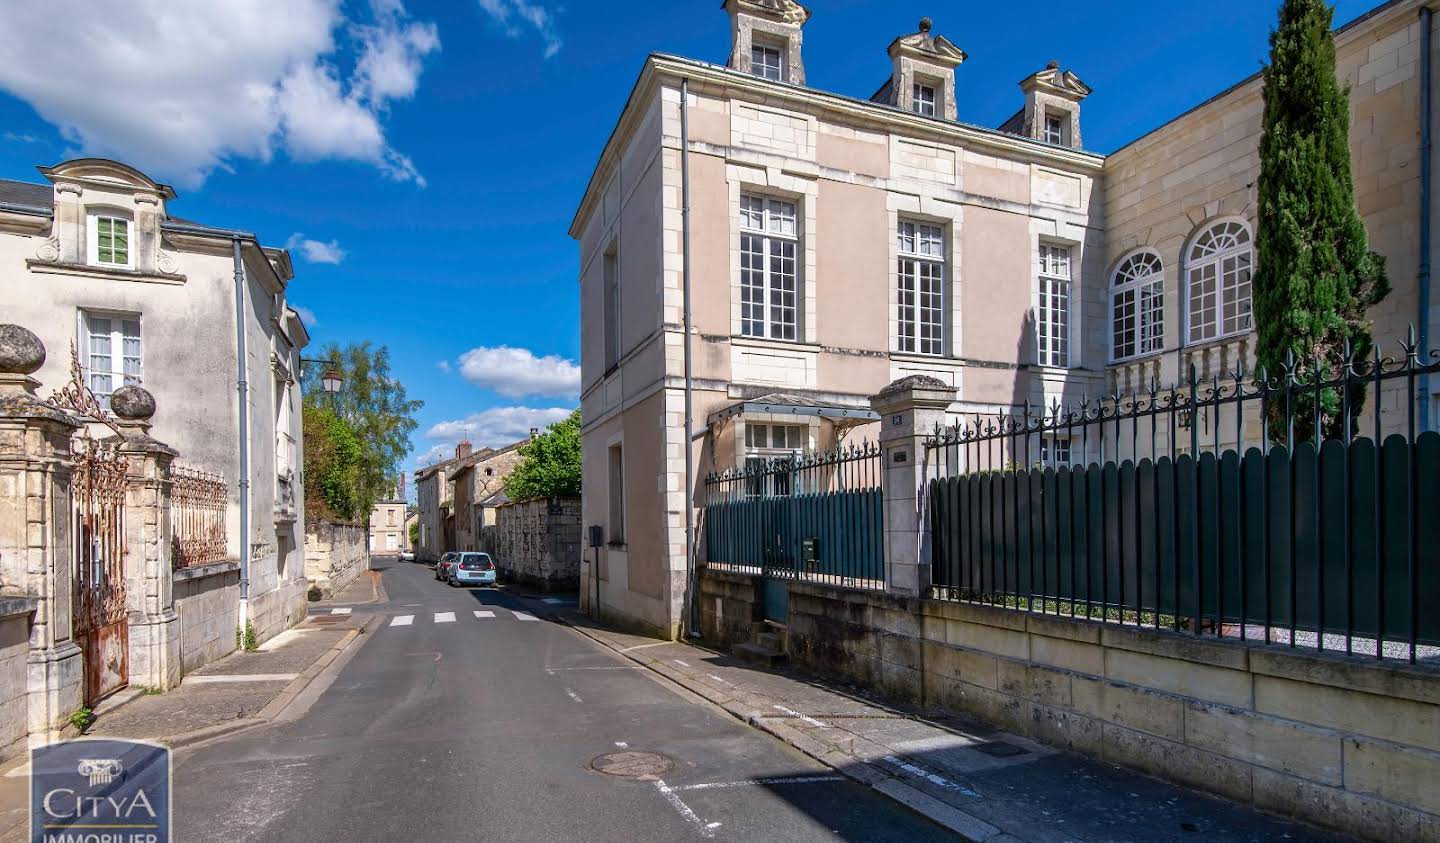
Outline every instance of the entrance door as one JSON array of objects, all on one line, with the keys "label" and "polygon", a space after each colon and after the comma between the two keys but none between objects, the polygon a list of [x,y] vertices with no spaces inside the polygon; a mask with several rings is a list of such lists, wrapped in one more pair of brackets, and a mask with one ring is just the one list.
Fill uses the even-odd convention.
[{"label": "entrance door", "polygon": [[796,572],[795,556],[792,539],[793,499],[786,497],[774,497],[762,502],[760,524],[764,541],[762,574],[760,585],[762,614],[765,620],[784,623],[788,620],[788,581],[795,578]]},{"label": "entrance door", "polygon": [[127,462],[117,451],[85,438],[75,449],[75,467],[71,477],[73,591],[72,620],[74,638],[84,653],[84,704],[88,707],[128,684],[128,615],[125,567],[125,499],[127,483]]}]

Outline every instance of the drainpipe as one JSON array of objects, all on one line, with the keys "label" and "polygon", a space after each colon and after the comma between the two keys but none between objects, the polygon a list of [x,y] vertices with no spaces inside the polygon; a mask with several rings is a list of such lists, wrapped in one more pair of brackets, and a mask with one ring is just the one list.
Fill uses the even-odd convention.
[{"label": "drainpipe", "polygon": [[239,427],[239,459],[240,463],[238,485],[240,504],[240,582],[239,623],[242,630],[249,619],[248,606],[249,591],[251,515],[251,471],[249,445],[249,424],[248,411],[249,389],[247,375],[248,350],[247,345],[245,297],[246,278],[242,254],[242,241],[240,237],[232,237],[232,254],[234,267],[237,373],[237,392]]},{"label": "drainpipe", "polygon": [[[1422,355],[1429,351],[1431,256],[1432,224],[1431,220],[1432,128],[1432,9],[1423,6],[1419,11],[1421,34],[1420,63],[1421,132],[1420,139],[1420,207],[1419,215],[1420,241],[1417,301],[1417,342]],[[1418,426],[1421,432],[1431,430],[1430,407],[1430,376],[1428,372],[1419,375],[1417,384]]]},{"label": "drainpipe", "polygon": [[685,436],[684,441],[685,475],[684,495],[686,522],[686,568],[685,625],[687,637],[699,637],[697,586],[695,566],[693,432],[693,381],[691,339],[692,316],[691,301],[691,244],[688,108],[688,79],[681,79],[681,136],[683,291],[683,333]]}]

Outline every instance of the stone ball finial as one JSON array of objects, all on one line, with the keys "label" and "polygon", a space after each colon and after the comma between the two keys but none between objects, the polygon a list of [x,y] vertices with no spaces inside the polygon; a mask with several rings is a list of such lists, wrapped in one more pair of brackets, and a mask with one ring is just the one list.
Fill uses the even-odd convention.
[{"label": "stone ball finial", "polygon": [[156,412],[156,403],[152,394],[142,387],[135,385],[126,385],[114,391],[111,396],[111,410],[120,419],[128,421],[148,421]]},{"label": "stone ball finial", "polygon": [[12,374],[29,375],[39,370],[46,360],[46,349],[36,334],[21,326],[12,324],[0,324],[0,374]]},{"label": "stone ball finial", "polygon": [[930,17],[923,17],[920,21],[919,27],[922,33],[927,33],[931,31],[934,23]]},{"label": "stone ball finial", "polygon": [[1060,65],[1059,60],[1052,60],[1047,63],[1047,69],[1058,69]]}]

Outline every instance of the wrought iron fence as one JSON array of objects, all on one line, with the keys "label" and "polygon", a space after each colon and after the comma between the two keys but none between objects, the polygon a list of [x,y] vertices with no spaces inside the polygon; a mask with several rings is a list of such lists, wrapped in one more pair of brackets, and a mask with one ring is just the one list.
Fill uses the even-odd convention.
[{"label": "wrought iron fence", "polygon": [[226,529],[228,490],[224,479],[218,475],[177,465],[171,467],[172,564],[175,569],[221,561],[229,557]]},{"label": "wrought iron fence", "polygon": [[[1159,627],[1411,660],[1440,655],[1440,614],[1420,611],[1440,600],[1440,433],[1417,431],[1417,381],[1440,370],[1440,353],[1422,353],[1411,340],[1401,357],[1291,363],[1278,376],[1233,374],[1201,383],[1193,369],[1182,387],[1100,399],[1069,409],[969,417],[938,431],[927,446],[934,596],[1125,624]],[[1371,409],[1363,410],[1361,388],[1370,390]]]},{"label": "wrought iron fence", "polygon": [[825,452],[747,461],[746,466],[714,474],[706,478],[706,504],[703,516],[706,564],[712,568],[759,574],[773,578],[811,581],[864,589],[884,589],[882,501],[880,486],[880,448],[867,442]]}]

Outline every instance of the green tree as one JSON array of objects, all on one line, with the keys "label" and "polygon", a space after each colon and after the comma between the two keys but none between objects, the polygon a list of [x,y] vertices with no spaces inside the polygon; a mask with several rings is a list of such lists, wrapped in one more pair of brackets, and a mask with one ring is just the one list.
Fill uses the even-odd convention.
[{"label": "green tree", "polygon": [[420,537],[420,527],[418,522],[409,525],[408,534],[411,548],[418,546]]},{"label": "green tree", "polygon": [[580,439],[581,417],[578,408],[566,419],[551,425],[546,432],[520,448],[521,460],[505,481],[505,492],[511,499],[518,500],[540,497],[577,496],[581,490],[581,444]]},{"label": "green tree", "polygon": [[324,392],[320,382],[327,366],[309,366],[305,374],[304,384],[305,406],[327,409],[346,423],[357,437],[363,456],[362,465],[356,478],[356,495],[364,505],[361,511],[368,514],[375,501],[393,494],[395,479],[402,473],[404,460],[409,452],[409,438],[418,425],[414,417],[423,405],[422,401],[408,398],[403,384],[390,373],[390,352],[386,346],[375,347],[368,341],[342,347],[334,342],[325,346],[318,356],[329,363],[344,378],[341,390],[334,394]]},{"label": "green tree", "polygon": [[367,517],[374,502],[367,498],[364,482],[366,459],[363,446],[351,425],[329,409],[307,405],[303,409],[303,465],[307,514],[334,520],[357,521]]},{"label": "green tree", "polygon": [[[1332,377],[1344,370],[1346,343],[1356,356],[1367,356],[1374,347],[1366,311],[1389,292],[1383,257],[1369,250],[1367,233],[1355,206],[1349,142],[1349,91],[1337,82],[1331,8],[1320,0],[1282,0],[1277,26],[1270,36],[1270,61],[1264,70],[1264,116],[1258,189],[1257,259],[1253,283],[1258,362],[1271,378],[1281,373],[1292,358],[1308,380],[1317,364]],[[1294,405],[1295,436],[1302,441],[1315,435],[1313,392],[1299,390]],[[1343,422],[1340,391],[1330,388],[1321,394],[1322,428],[1326,436],[1339,436]],[[1274,402],[1269,424],[1275,440],[1284,441],[1286,426],[1282,402]],[[1364,400],[1363,384],[1351,387],[1352,416],[1357,419]]]}]

